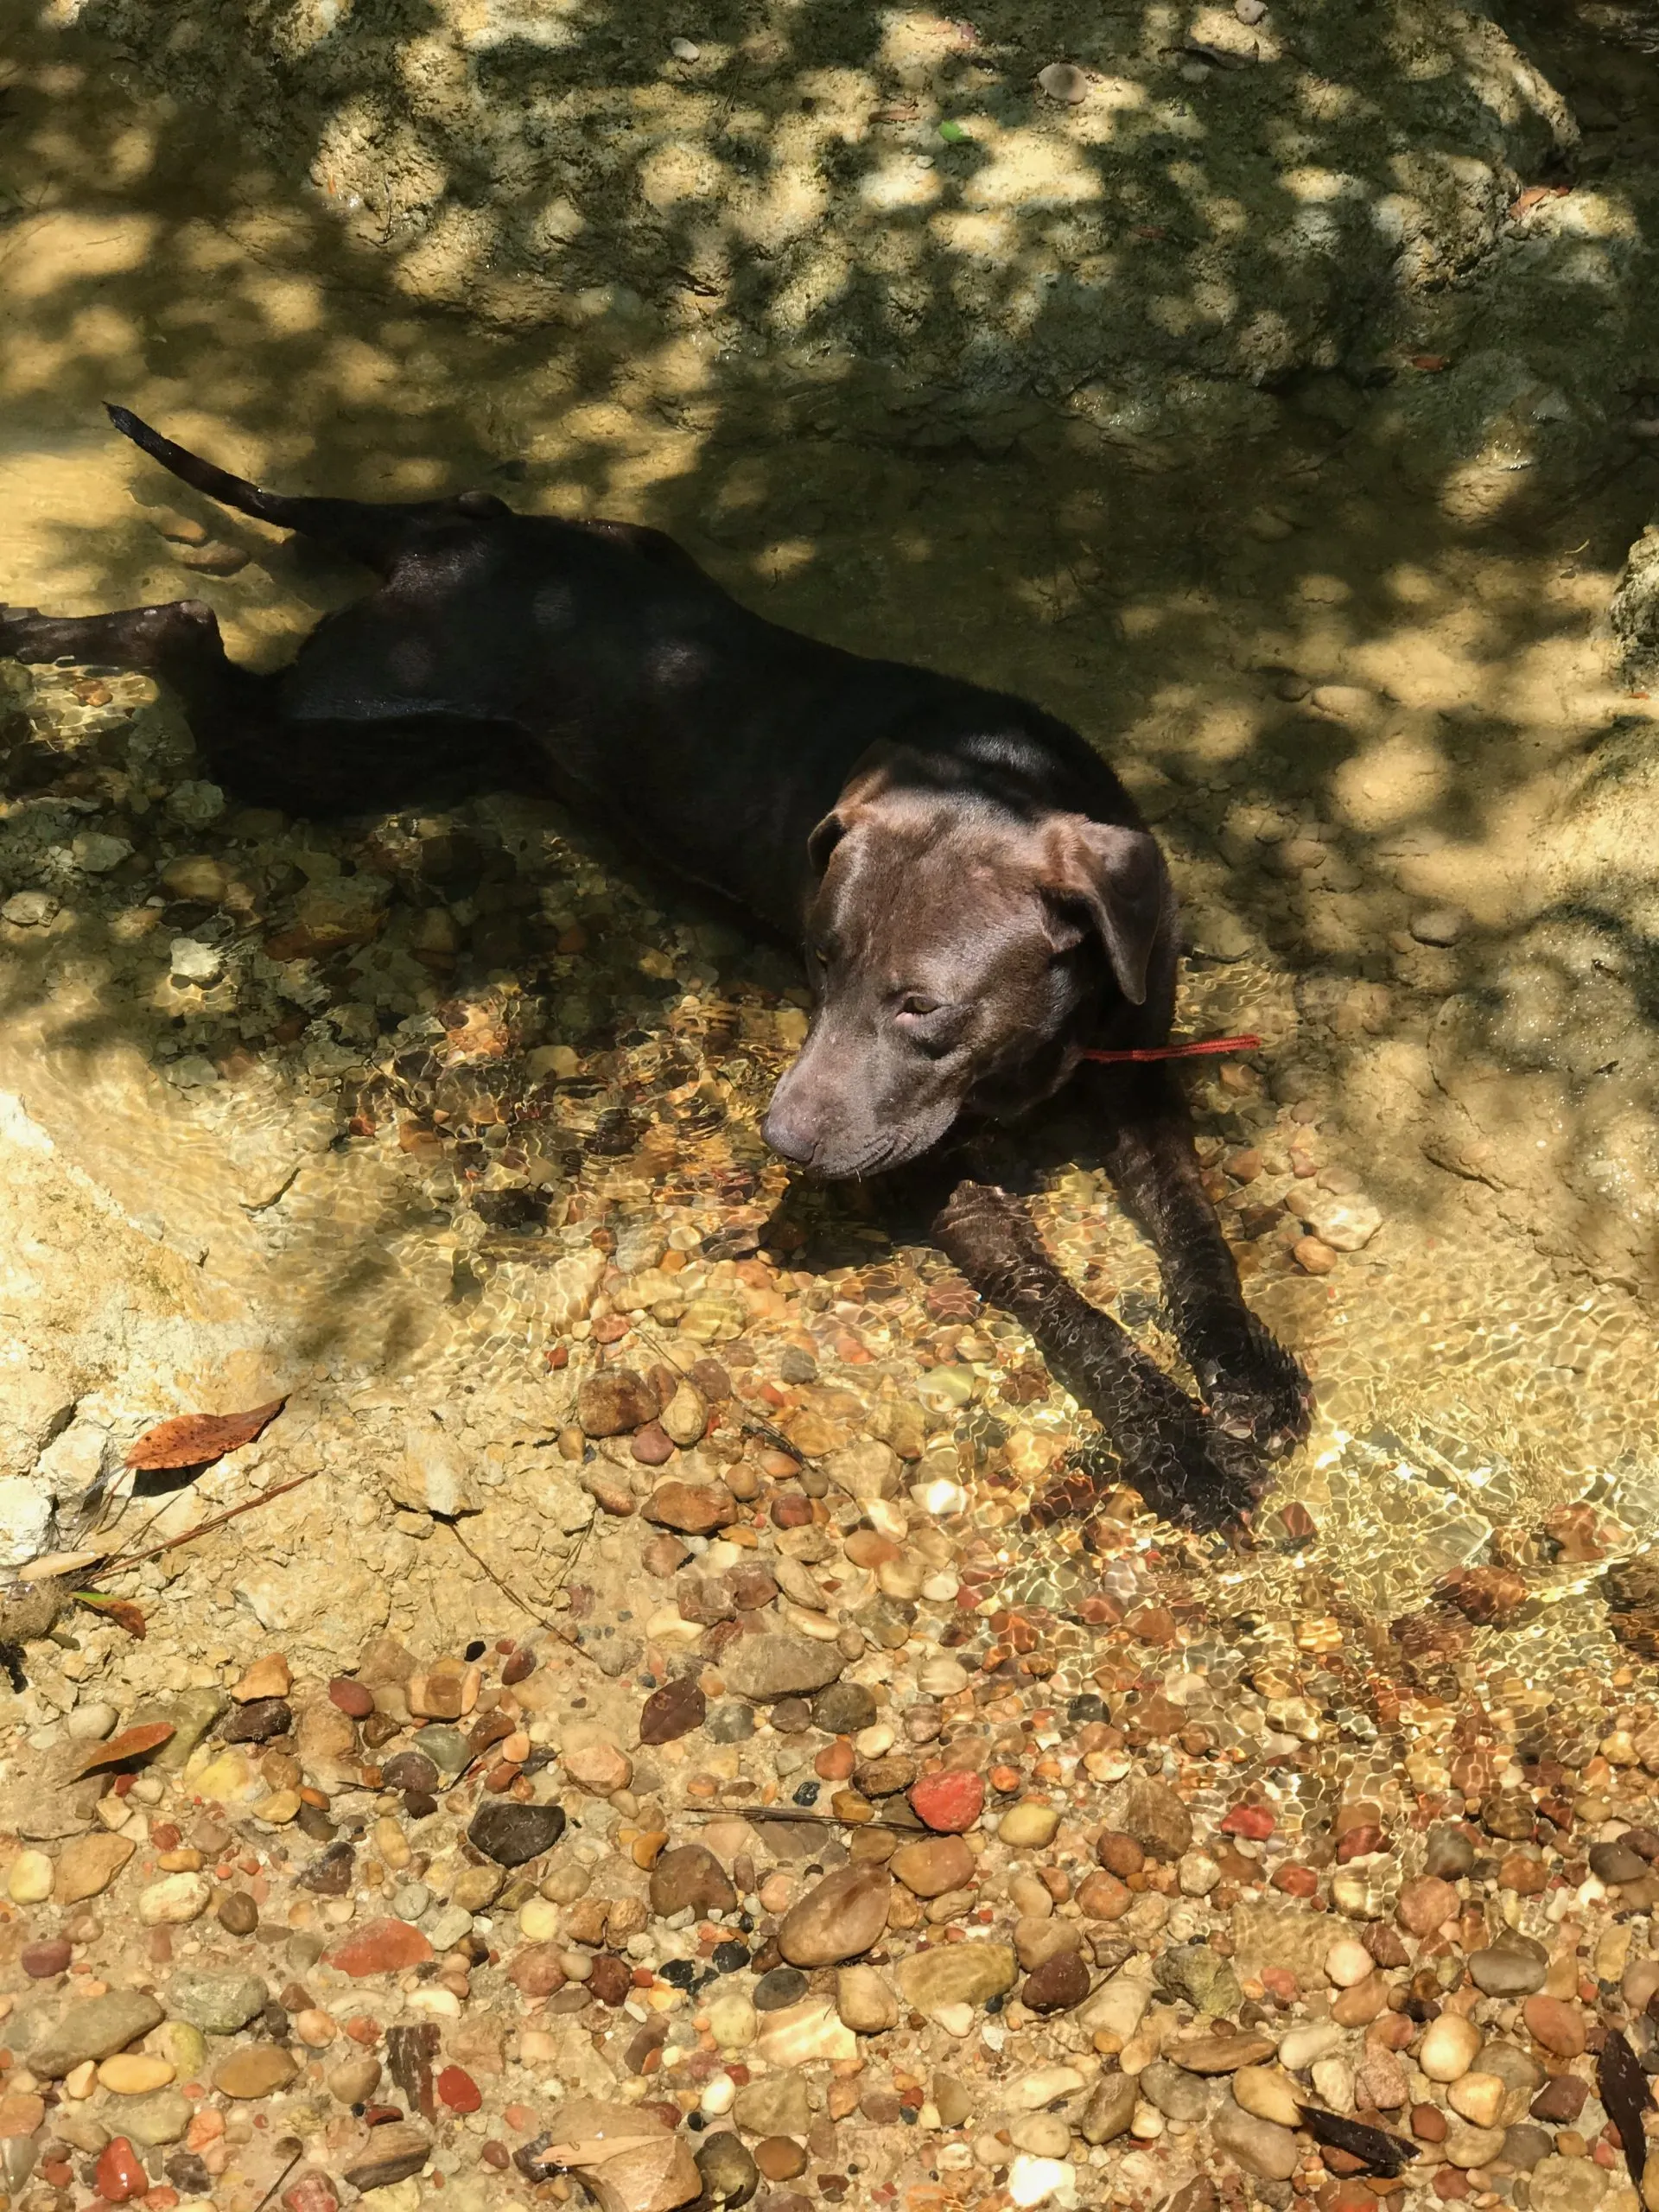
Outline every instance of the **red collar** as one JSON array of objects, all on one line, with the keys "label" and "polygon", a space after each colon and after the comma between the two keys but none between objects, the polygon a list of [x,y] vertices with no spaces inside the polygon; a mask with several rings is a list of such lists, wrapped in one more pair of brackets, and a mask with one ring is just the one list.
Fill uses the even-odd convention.
[{"label": "red collar", "polygon": [[1086,1050],[1079,1056],[1084,1060],[1100,1063],[1136,1063],[1260,1050],[1262,1039],[1258,1036],[1248,1034],[1140,1048],[1122,1050]]}]

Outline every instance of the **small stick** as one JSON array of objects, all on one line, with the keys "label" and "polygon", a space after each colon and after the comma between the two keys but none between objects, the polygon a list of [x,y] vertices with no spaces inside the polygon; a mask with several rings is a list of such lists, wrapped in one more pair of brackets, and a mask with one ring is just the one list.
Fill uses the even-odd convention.
[{"label": "small stick", "polygon": [[925,1827],[875,1817],[864,1821],[843,1821],[831,1811],[821,1812],[814,1809],[789,1806],[758,1807],[681,1807],[675,1818],[739,1818],[753,1823],[778,1821],[860,1828],[875,1828],[925,1840],[929,1833]]},{"label": "small stick", "polygon": [[186,1532],[142,1552],[108,1561],[97,1569],[92,1580],[143,1563],[179,1548],[246,1513],[263,1506],[316,1478],[322,1471],[315,1468],[207,1520]]},{"label": "small stick", "polygon": [[448,1522],[461,1548],[493,1583],[511,1601],[550,1633],[557,1634],[554,1625],[525,1600],[520,1597],[474,1548],[461,1533],[458,1520],[451,1520]]},{"label": "small stick", "polygon": [[[765,1418],[741,1408],[736,1415],[739,1425],[750,1433],[763,1437],[800,1465],[814,1464],[817,1456],[804,1452]],[[654,1332],[636,1317],[632,1323],[635,1332],[644,1338],[667,1363],[689,1381],[693,1379],[690,1372]]]}]

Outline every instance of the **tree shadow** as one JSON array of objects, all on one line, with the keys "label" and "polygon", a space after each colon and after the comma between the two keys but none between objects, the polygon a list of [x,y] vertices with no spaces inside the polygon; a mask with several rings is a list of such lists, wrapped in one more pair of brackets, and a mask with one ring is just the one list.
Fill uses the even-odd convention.
[{"label": "tree shadow", "polygon": [[[736,5],[705,10],[696,59],[676,60],[664,10],[493,11],[470,39],[429,4],[311,18],[294,48],[223,39],[220,11],[87,1],[76,29],[16,35],[0,270],[16,331],[0,373],[10,426],[0,461],[22,491],[3,589],[63,613],[200,591],[241,654],[269,665],[355,578],[195,499],[106,440],[96,404],[114,397],[227,463],[288,488],[403,497],[486,483],[520,506],[650,520],[781,621],[1029,694],[1111,749],[1169,847],[1193,918],[1192,1011],[1279,1000],[1277,1104],[1320,1089],[1332,1144],[1362,1154],[1400,1215],[1432,1228],[1449,1200],[1418,1144],[1565,1257],[1632,1283],[1651,1272],[1656,1226],[1602,1141],[1601,1092],[1637,1100],[1655,1078],[1653,873],[1640,854],[1587,832],[1562,882],[1540,858],[1563,809],[1588,810],[1652,725],[1609,687],[1589,633],[1609,575],[1655,499],[1656,464],[1624,430],[1642,392],[1620,386],[1653,208],[1616,168],[1585,209],[1550,197],[1507,218],[1515,185],[1569,180],[1575,130],[1544,77],[1507,60],[1491,25],[1389,5],[1246,30],[1215,10],[1118,9],[1079,35],[1070,10],[986,8],[971,26],[807,4],[763,27]],[[397,1288],[405,1243],[494,1191],[556,1192],[596,1221],[622,1169],[665,1205],[691,1196],[760,1231],[782,1184],[752,1125],[798,1013],[787,967],[547,808],[483,806],[332,830],[168,810],[189,766],[164,702],[91,702],[43,678],[14,749],[4,887],[61,893],[73,930],[8,924],[7,1020],[48,1039],[64,1090],[112,1050],[163,1075],[166,1128],[198,1116],[220,1154],[248,1154],[181,1232],[210,1242],[238,1209],[308,1292],[287,1320],[296,1357],[346,1360],[372,1314],[378,1357],[413,1361],[430,1321]],[[1510,310],[1485,288],[1503,256],[1546,266],[1552,345],[1606,343],[1611,366],[1592,396],[1478,368]],[[1525,1076],[1549,1084],[1569,1201],[1508,1170],[1494,1098]],[[564,1251],[488,1223],[448,1294],[461,1308]],[[366,932],[305,938],[302,897],[321,881],[377,885]],[[231,986],[173,984],[163,953],[181,937],[225,949]],[[1215,1146],[1249,1148],[1238,1100],[1198,1085]],[[1367,96],[1356,49],[1425,89],[1394,106]],[[136,849],[101,878],[73,859],[87,828]],[[156,874],[192,855],[215,861],[236,899]],[[1057,59],[1088,73],[1075,110],[1033,83]],[[98,34],[139,56],[149,84],[110,85]],[[1452,1064],[1445,1039],[1470,1008],[1481,1049]],[[190,566],[205,534],[234,574]],[[854,1211],[835,1234],[874,1242]]]}]

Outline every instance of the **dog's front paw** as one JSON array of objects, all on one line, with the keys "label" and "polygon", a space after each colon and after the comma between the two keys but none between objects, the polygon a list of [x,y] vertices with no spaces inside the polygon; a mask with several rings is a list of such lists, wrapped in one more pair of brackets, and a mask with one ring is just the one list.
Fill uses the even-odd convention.
[{"label": "dog's front paw", "polygon": [[1306,1439],[1311,1424],[1312,1388],[1303,1367],[1252,1314],[1230,1314],[1223,1328],[1207,1336],[1191,1361],[1212,1421],[1224,1435],[1272,1460],[1287,1455]]},{"label": "dog's front paw", "polygon": [[1160,1519],[1197,1529],[1240,1532],[1245,1529],[1265,1485],[1266,1473],[1259,1459],[1221,1434],[1197,1408],[1172,1390],[1164,1402],[1139,1408],[1131,1419],[1116,1421],[1106,1439],[1074,1457],[1029,1505],[1027,1523],[1038,1529],[1090,1514],[1119,1486],[1134,1491]]},{"label": "dog's front paw", "polygon": [[1056,1274],[1054,1264],[1024,1203],[995,1186],[965,1180],[958,1185],[934,1224],[934,1236],[943,1249],[981,1295],[995,1303],[1009,1307],[1041,1289]]}]

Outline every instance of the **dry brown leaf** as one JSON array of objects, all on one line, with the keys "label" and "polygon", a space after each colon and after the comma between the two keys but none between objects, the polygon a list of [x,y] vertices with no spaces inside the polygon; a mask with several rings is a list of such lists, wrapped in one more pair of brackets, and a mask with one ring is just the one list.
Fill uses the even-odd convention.
[{"label": "dry brown leaf", "polygon": [[99,1769],[127,1763],[156,1750],[170,1739],[175,1732],[174,1723],[156,1722],[130,1727],[104,1743],[94,1746],[72,1770],[68,1779],[74,1780]]},{"label": "dry brown leaf", "polygon": [[188,1414],[164,1421],[139,1438],[126,1455],[125,1466],[138,1471],[163,1471],[205,1465],[255,1440],[283,1408],[286,1399],[280,1397],[246,1412],[227,1415]]}]

